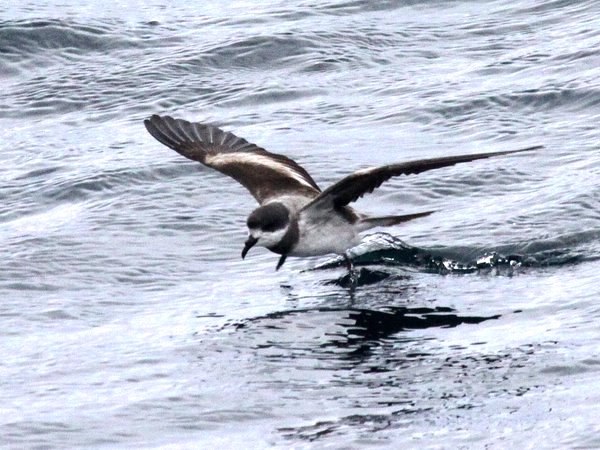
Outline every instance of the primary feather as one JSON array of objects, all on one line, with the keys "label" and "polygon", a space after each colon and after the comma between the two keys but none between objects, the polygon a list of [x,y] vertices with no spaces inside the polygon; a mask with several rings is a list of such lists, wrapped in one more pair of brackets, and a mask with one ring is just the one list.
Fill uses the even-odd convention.
[{"label": "primary feather", "polygon": [[316,196],[321,190],[306,170],[291,159],[283,155],[271,153],[260,147],[214,126],[191,122],[166,116],[154,115],[143,122],[150,134],[160,142],[176,151],[187,158],[201,163],[233,178],[249,190],[259,203],[263,203],[277,195],[288,192],[301,193],[310,197]]}]

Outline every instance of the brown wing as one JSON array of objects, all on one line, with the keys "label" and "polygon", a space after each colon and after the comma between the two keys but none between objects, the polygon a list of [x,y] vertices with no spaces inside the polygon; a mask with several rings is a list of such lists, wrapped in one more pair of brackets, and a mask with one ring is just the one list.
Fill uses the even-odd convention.
[{"label": "brown wing", "polygon": [[302,194],[314,197],[320,193],[320,189],[310,175],[300,166],[291,159],[285,156],[271,153],[245,140],[211,125],[190,122],[166,116],[154,115],[144,121],[147,131],[160,142],[176,151],[187,158],[201,163],[233,178],[247,188],[259,203],[263,203],[270,198],[287,193]]},{"label": "brown wing", "polygon": [[342,207],[356,200],[365,194],[371,192],[385,181],[395,176],[414,174],[462,163],[495,156],[506,155],[538,149],[543,146],[534,146],[522,149],[507,151],[445,157],[413,161],[360,170],[342,179],[325,190],[304,208],[337,208]]}]

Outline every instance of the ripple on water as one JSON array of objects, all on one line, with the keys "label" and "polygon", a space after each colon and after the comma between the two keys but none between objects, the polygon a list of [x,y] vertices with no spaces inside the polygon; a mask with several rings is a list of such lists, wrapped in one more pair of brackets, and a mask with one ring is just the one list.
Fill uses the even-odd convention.
[{"label": "ripple on water", "polygon": [[[34,0],[0,7],[18,20],[0,20],[0,70],[4,87],[0,99],[0,303],[3,386],[0,397],[5,419],[0,425],[1,442],[18,447],[237,447],[362,447],[379,444],[388,447],[598,447],[599,366],[598,300],[600,134],[598,126],[598,1],[507,2],[372,1],[270,2],[215,4],[174,0],[164,9],[151,2],[120,2],[117,12],[101,2],[41,2]],[[341,259],[292,259],[275,273],[276,257],[262,248],[241,262],[246,213],[256,205],[242,187],[165,149],[144,131],[143,119],[154,113],[213,122],[303,163],[323,186],[360,167],[424,157],[545,145],[543,150],[389,181],[357,208],[375,214],[436,210],[435,214],[388,231],[407,240],[376,233],[355,251],[359,281],[353,291]]]}]

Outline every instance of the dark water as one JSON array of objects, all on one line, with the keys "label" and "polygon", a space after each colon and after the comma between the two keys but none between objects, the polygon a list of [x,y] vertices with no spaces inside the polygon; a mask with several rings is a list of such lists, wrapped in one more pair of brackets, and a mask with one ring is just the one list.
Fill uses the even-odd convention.
[{"label": "dark water", "polygon": [[[1,444],[13,448],[290,448],[600,448],[600,52],[600,4],[594,1],[414,1],[246,2],[39,2],[0,5],[0,406]],[[357,203],[359,209],[376,214],[437,210],[434,215],[369,236],[356,252],[360,278],[356,292],[350,292],[344,269],[335,258],[290,259],[280,272],[273,271],[278,257],[258,249],[241,261],[246,215],[255,205],[242,187],[167,150],[147,134],[141,121],[154,112],[216,123],[269,149],[297,159],[323,187],[357,168],[421,157],[500,150],[543,144],[545,149],[514,157],[498,158],[393,180]]]}]

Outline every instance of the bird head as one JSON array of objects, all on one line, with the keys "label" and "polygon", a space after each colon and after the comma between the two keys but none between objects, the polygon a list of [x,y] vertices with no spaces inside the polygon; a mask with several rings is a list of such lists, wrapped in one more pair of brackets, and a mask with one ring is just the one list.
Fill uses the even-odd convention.
[{"label": "bird head", "polygon": [[247,225],[249,231],[249,235],[241,255],[244,259],[247,253],[254,245],[258,245],[269,248],[276,247],[283,239],[290,225],[290,213],[287,207],[281,203],[275,202],[263,205],[256,209],[248,216]]}]

